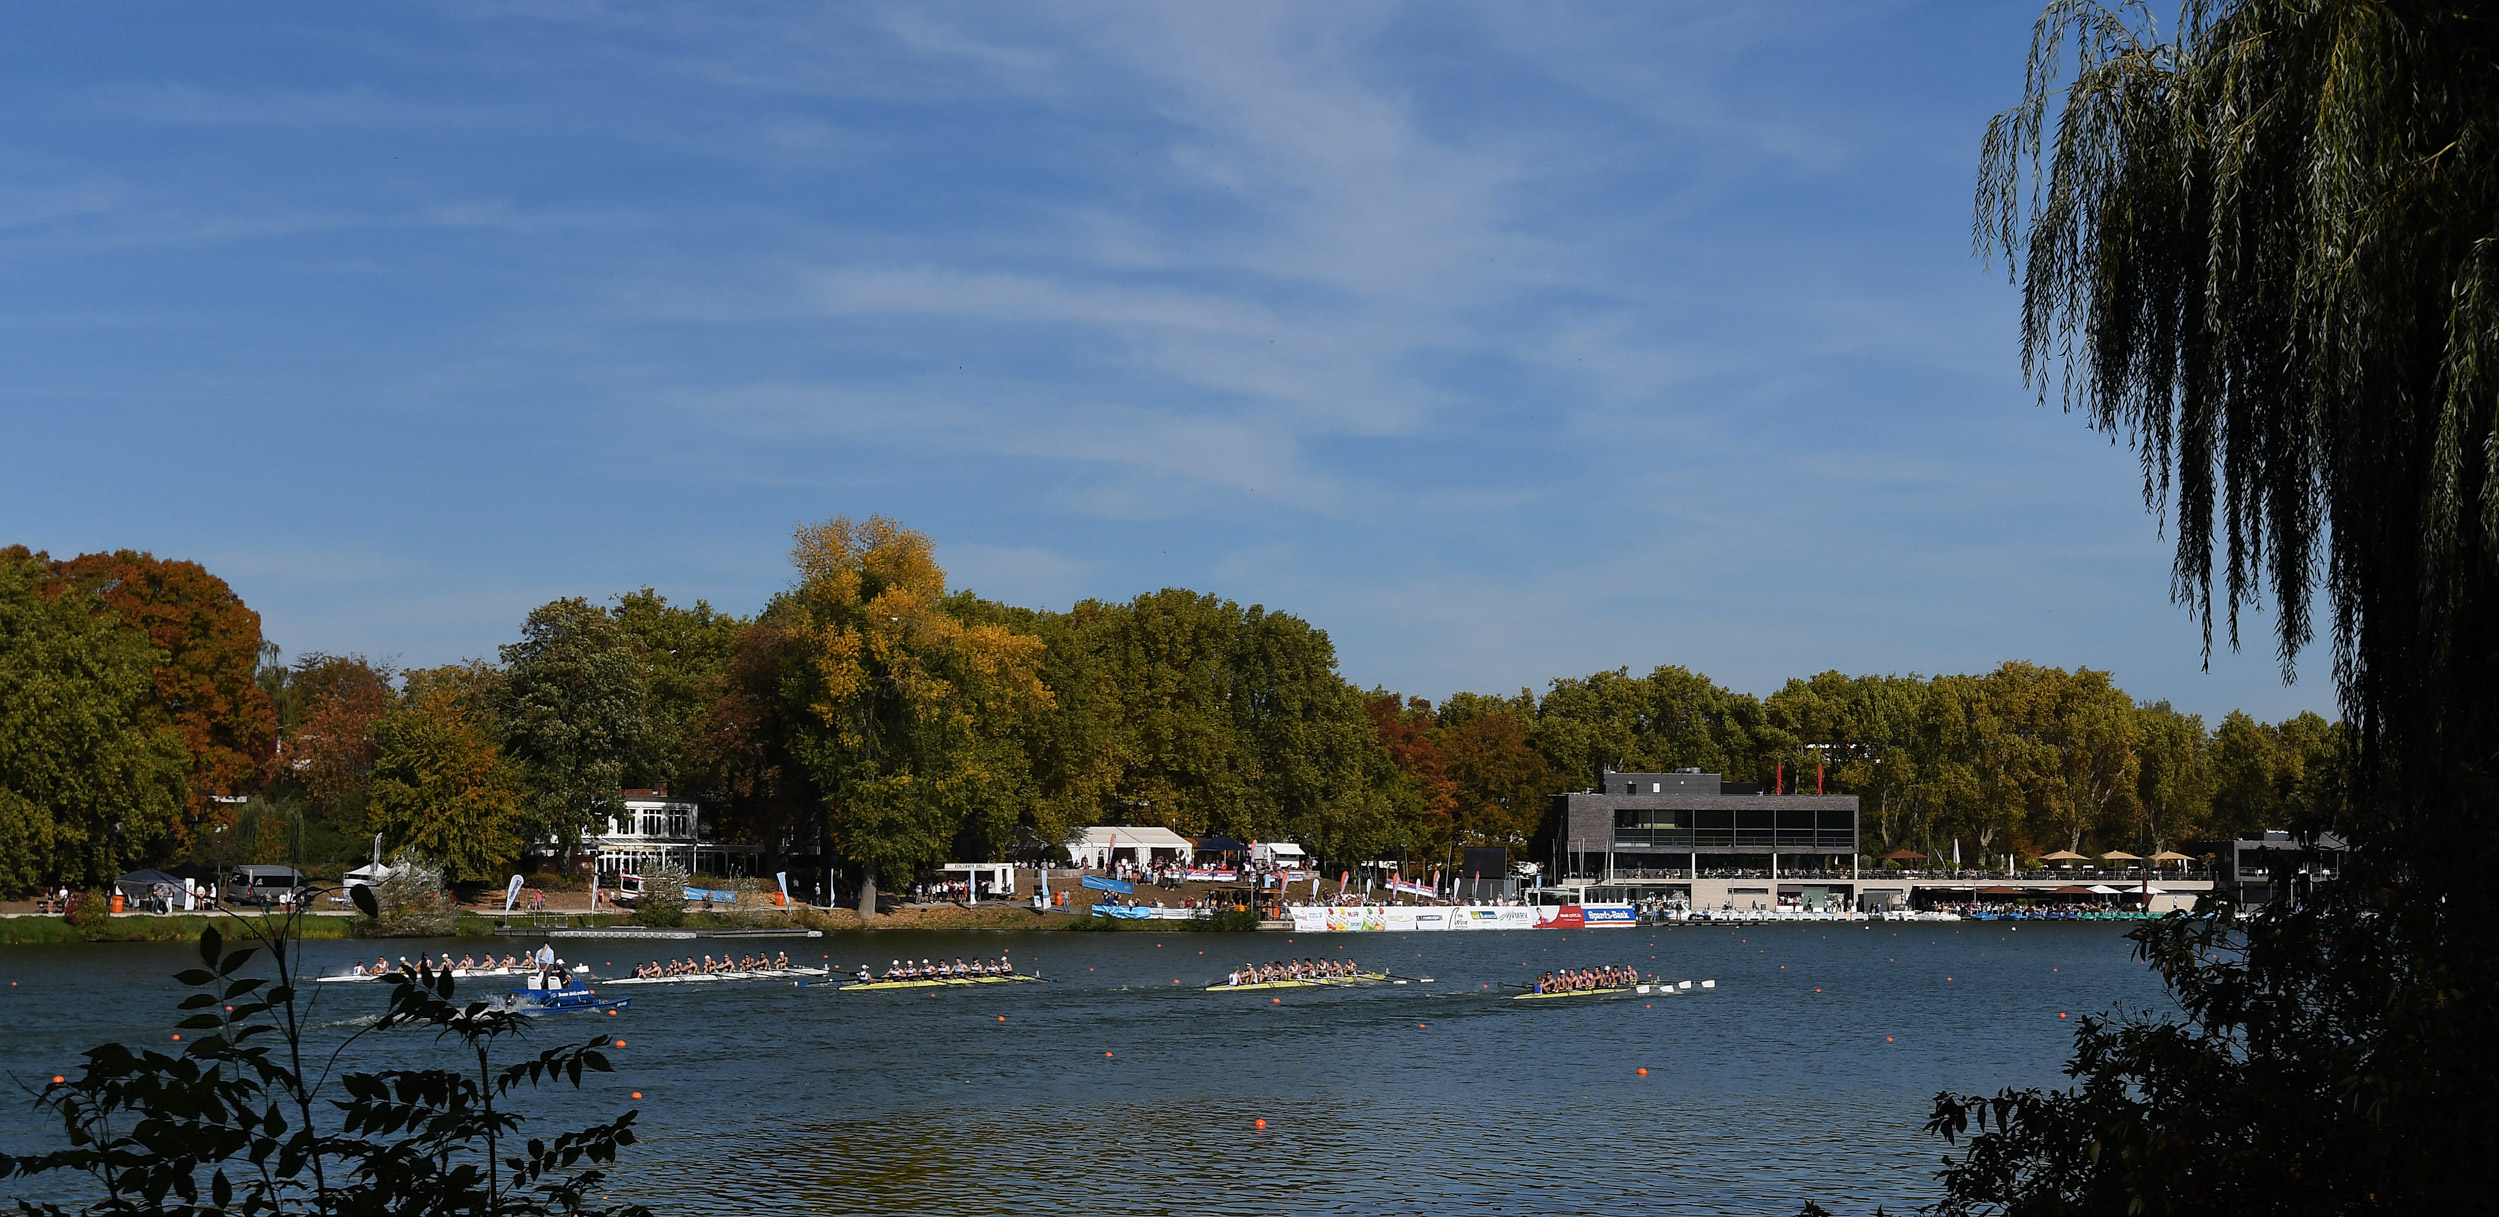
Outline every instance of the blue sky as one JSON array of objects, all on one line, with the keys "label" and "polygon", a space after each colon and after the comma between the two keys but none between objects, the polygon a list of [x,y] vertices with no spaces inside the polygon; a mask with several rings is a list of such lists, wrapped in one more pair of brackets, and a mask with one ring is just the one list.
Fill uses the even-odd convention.
[{"label": "blue sky", "polygon": [[2129,452],[2034,398],[2018,379],[2012,288],[1969,254],[1969,199],[1984,120],[2017,96],[2031,4],[1767,3],[1732,5],[103,5],[17,8],[0,55],[0,415],[9,438],[0,535],[60,554],[125,546],[200,560],[235,584],[287,651],[360,651],[421,665],[492,653],[534,603],[644,586],[745,614],[786,583],[788,534],[801,522],[882,512],[930,534],[956,583],[1036,607],[1182,585],[1300,614],[1331,633],[1350,679],[1423,695],[1542,687],[1551,676],[1679,662],[1756,693],[1808,672],[1980,671],[2008,658],[2113,669],[2128,690],[2209,715],[2332,707],[2321,655],[2284,688],[2260,619],[2249,650],[2199,670],[2196,625],[2166,600],[2169,553]]}]

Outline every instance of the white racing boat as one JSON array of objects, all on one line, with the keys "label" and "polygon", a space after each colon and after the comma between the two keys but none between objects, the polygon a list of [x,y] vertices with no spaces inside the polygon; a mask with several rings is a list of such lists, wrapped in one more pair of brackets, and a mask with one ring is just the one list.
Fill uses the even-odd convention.
[{"label": "white racing boat", "polygon": [[824,968],[792,967],[785,969],[692,973],[671,976],[629,977],[607,980],[604,984],[608,986],[647,985],[686,985],[740,981],[802,979],[813,979],[826,977],[829,971]]},{"label": "white racing boat", "polygon": [[[455,980],[504,978],[525,978],[536,970],[528,966],[510,967],[453,969],[450,974]],[[413,971],[393,970],[377,972],[353,972],[313,978],[316,984],[376,983],[392,975],[415,975]],[[587,974],[590,968],[586,965],[575,965],[570,970],[576,973]],[[441,975],[437,969],[433,974]]]}]

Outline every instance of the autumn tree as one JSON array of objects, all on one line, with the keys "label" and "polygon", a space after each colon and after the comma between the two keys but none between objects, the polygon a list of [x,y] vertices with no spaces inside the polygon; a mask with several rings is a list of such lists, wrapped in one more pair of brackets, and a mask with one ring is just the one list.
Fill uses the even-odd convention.
[{"label": "autumn tree", "polygon": [[186,806],[192,759],[157,698],[155,678],[165,656],[92,591],[58,588],[41,556],[15,546],[0,551],[0,891],[15,894],[56,883],[98,887],[168,842]]},{"label": "autumn tree", "polygon": [[792,552],[798,583],[766,609],[765,619],[792,631],[797,640],[784,691],[800,708],[792,750],[829,806],[835,847],[861,871],[859,913],[874,917],[877,885],[886,873],[907,877],[944,859],[962,826],[978,817],[1014,819],[1019,804],[1030,797],[1029,767],[1011,732],[1014,724],[1051,703],[1037,675],[1042,641],[995,625],[968,625],[947,611],[944,577],[927,538],[881,516],[860,521],[843,518],[798,530]]},{"label": "autumn tree", "polygon": [[376,755],[375,728],[397,699],[392,668],[357,655],[337,656],[316,652],[303,655],[293,666],[283,684],[286,727],[271,760],[271,780],[294,782],[314,801],[327,809],[346,805],[359,796]]},{"label": "autumn tree", "polygon": [[455,686],[437,684],[424,688],[381,720],[376,730],[377,754],[370,778],[366,830],[382,835],[387,852],[408,851],[441,868],[446,878],[463,882],[491,881],[519,850],[522,807],[518,771],[503,758],[488,725],[464,702]]},{"label": "autumn tree", "polygon": [[1526,849],[1542,835],[1552,796],[1564,789],[1562,776],[1534,744],[1535,697],[1524,689],[1513,699],[1461,692],[1444,700],[1437,711],[1440,745],[1447,758],[1447,772],[1455,793],[1457,828],[1461,844],[1502,846],[1514,850]]},{"label": "autumn tree", "polygon": [[272,701],[256,680],[264,646],[260,618],[223,581],[193,561],[159,559],[144,552],[120,550],[51,563],[55,590],[81,589],[99,597],[125,627],[145,637],[163,656],[153,675],[153,695],[182,734],[190,760],[188,816],[178,829],[187,839],[196,826],[212,827],[225,823],[225,814],[211,796],[235,796],[256,784],[275,740],[276,722]]},{"label": "autumn tree", "polygon": [[1376,692],[1366,698],[1363,709],[1375,732],[1376,742],[1397,777],[1404,806],[1400,835],[1408,846],[1428,857],[1441,855],[1454,845],[1457,836],[1458,788],[1449,773],[1450,761],[1440,742],[1438,724],[1430,702],[1421,698],[1403,698],[1394,693]]}]

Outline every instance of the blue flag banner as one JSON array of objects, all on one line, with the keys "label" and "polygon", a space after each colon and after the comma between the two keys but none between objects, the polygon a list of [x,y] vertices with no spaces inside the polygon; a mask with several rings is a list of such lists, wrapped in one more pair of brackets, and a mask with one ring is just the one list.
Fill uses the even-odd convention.
[{"label": "blue flag banner", "polygon": [[1134,886],[1132,882],[1083,875],[1080,879],[1081,885],[1086,888],[1122,894],[1134,894]]}]

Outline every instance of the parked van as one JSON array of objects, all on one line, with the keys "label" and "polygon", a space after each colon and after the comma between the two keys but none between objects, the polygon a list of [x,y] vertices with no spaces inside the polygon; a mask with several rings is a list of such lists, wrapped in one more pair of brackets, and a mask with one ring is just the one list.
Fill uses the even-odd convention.
[{"label": "parked van", "polygon": [[264,905],[277,903],[280,894],[291,893],[299,899],[308,884],[303,873],[289,866],[269,864],[247,864],[235,867],[228,878],[225,899],[230,903],[256,903]]}]

